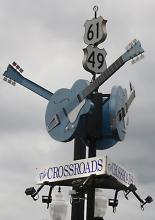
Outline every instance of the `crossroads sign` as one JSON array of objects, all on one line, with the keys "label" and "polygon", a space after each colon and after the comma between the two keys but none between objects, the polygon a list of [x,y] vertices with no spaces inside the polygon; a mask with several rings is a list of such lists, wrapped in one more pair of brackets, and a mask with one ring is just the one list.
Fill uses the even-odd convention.
[{"label": "crossroads sign", "polygon": [[127,187],[131,184],[135,183],[134,182],[134,178],[132,174],[117,163],[113,162],[106,154],[105,156],[90,158],[68,162],[62,164],[52,165],[52,163],[49,167],[37,169],[36,174],[36,182],[37,184],[41,184],[45,182],[49,182],[50,183],[67,180],[82,178],[85,178],[93,174],[98,175],[106,175],[114,177],[117,181]]}]

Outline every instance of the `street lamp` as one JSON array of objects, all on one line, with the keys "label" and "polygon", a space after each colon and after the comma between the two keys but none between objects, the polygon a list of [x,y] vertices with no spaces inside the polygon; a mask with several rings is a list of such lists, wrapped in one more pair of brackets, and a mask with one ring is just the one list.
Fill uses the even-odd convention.
[{"label": "street lamp", "polygon": [[94,214],[95,220],[103,220],[103,218],[106,212],[107,208],[107,200],[103,193],[103,190],[101,189],[95,189],[95,212]]},{"label": "street lamp", "polygon": [[65,220],[65,219],[67,212],[67,203],[66,203],[60,190],[60,187],[59,190],[57,194],[55,194],[55,197],[50,205],[49,212],[50,210],[50,216],[52,220]]}]

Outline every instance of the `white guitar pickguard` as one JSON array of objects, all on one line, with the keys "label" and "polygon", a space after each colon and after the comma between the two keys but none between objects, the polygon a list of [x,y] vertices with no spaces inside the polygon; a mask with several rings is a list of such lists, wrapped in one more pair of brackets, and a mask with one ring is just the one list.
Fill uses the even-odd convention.
[{"label": "white guitar pickguard", "polygon": [[85,98],[81,103],[72,110],[68,115],[68,116],[70,123],[74,123],[76,120],[81,109],[84,105],[86,101]]}]

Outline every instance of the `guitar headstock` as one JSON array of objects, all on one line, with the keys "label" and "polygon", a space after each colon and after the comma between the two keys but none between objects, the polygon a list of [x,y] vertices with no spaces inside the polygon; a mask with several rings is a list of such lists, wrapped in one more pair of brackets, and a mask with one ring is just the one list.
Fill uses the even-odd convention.
[{"label": "guitar headstock", "polygon": [[9,83],[14,86],[16,85],[16,82],[19,83],[23,80],[24,77],[20,74],[24,71],[23,70],[16,62],[13,62],[11,65],[10,63],[7,69],[4,73],[3,76],[4,74],[4,78],[3,80]]},{"label": "guitar headstock", "polygon": [[138,61],[144,58],[143,52],[144,54],[144,50],[141,46],[141,44],[139,40],[138,42],[135,38],[126,48],[127,51],[124,53],[122,57],[124,62],[127,62],[128,60],[132,60],[132,62],[133,64]]}]

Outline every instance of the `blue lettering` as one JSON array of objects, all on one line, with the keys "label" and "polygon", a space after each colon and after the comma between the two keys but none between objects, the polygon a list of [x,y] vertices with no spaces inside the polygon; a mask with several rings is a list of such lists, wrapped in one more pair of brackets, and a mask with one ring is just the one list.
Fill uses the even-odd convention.
[{"label": "blue lettering", "polygon": [[43,180],[46,176],[46,168],[44,171],[39,174],[40,180]]},{"label": "blue lettering", "polygon": [[123,170],[122,175],[122,179],[125,183],[125,172],[126,174],[125,170]]},{"label": "blue lettering", "polygon": [[53,167],[54,171],[53,172],[53,179],[56,178],[58,178],[58,167]]},{"label": "blue lettering", "polygon": [[130,173],[129,176],[129,184],[131,184],[132,183],[133,185],[133,177]]},{"label": "blue lettering", "polygon": [[49,168],[47,172],[47,175],[48,179],[51,179],[52,177],[53,168]]},{"label": "blue lettering", "polygon": [[98,161],[98,167],[97,171],[102,171],[103,167],[103,161],[104,160],[100,159]]},{"label": "blue lettering", "polygon": [[91,161],[92,169],[91,173],[92,172],[95,172],[97,169],[97,162],[98,161],[95,160]]},{"label": "blue lettering", "polygon": [[117,176],[117,168],[116,164],[112,163],[112,174],[116,176]]},{"label": "blue lettering", "polygon": [[117,168],[118,173],[117,171],[117,176],[120,180],[121,178],[121,169],[122,168],[118,167]]},{"label": "blue lettering", "polygon": [[79,166],[80,166],[80,174],[86,173],[85,166],[84,162],[81,162]]},{"label": "blue lettering", "polygon": [[71,177],[74,173],[73,164],[70,164],[69,167],[69,172],[70,170],[69,174]]},{"label": "blue lettering", "polygon": [[78,163],[75,163],[74,166],[75,170],[74,171],[74,175],[80,174],[80,168]]},{"label": "blue lettering", "polygon": [[128,183],[128,178],[129,180],[128,174],[126,171],[125,176],[125,182]]},{"label": "blue lettering", "polygon": [[[87,162],[86,167],[86,172],[88,173],[92,172],[90,170],[89,162]],[[88,171],[87,172],[87,170],[88,170]]]},{"label": "blue lettering", "polygon": [[68,166],[69,165],[65,165],[64,168],[64,176],[68,176],[69,175]]},{"label": "blue lettering", "polygon": [[[61,165],[58,169],[58,175],[60,179],[63,175],[63,167]],[[60,174],[61,172],[61,176]]]}]

